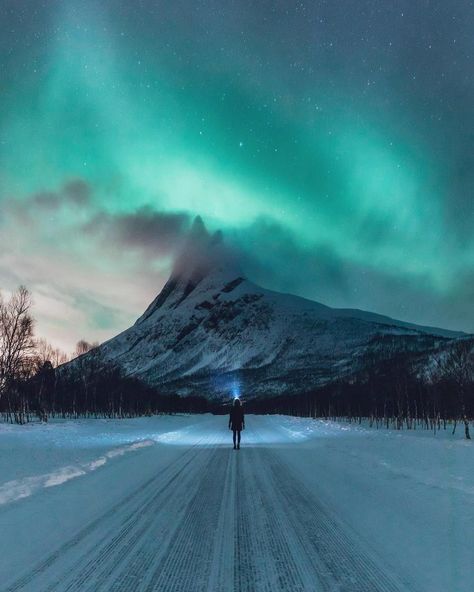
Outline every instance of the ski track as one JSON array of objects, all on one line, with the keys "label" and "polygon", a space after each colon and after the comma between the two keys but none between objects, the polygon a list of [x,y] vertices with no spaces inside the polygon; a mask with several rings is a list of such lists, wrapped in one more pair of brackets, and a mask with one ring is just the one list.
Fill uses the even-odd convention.
[{"label": "ski track", "polygon": [[[241,451],[231,450],[229,432],[212,435],[186,448],[180,456],[72,537],[6,588],[4,592],[374,592],[415,592],[411,588],[397,579],[370,548],[316,497],[280,458],[278,449],[266,447],[263,432],[259,433],[257,429],[244,431]],[[245,448],[246,434],[252,435],[252,444]]]}]

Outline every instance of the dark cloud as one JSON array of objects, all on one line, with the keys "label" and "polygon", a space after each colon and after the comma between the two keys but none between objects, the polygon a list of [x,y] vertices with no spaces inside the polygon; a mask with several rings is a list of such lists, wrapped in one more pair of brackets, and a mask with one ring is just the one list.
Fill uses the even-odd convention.
[{"label": "dark cloud", "polygon": [[91,204],[91,195],[92,193],[90,185],[85,181],[81,179],[75,179],[65,183],[58,191],[51,191],[36,193],[29,197],[26,201],[22,202],[15,201],[15,205],[24,209],[31,207],[35,209],[46,210],[52,210],[71,205],[84,208]]},{"label": "dark cloud", "polygon": [[255,282],[268,288],[313,299],[333,307],[344,308],[357,308],[387,315],[399,319],[424,325],[437,326],[473,333],[472,306],[474,299],[474,273],[461,274],[448,292],[441,292],[433,285],[430,276],[418,275],[414,278],[402,273],[395,273],[342,258],[329,246],[316,243],[305,248],[300,243],[294,233],[268,220],[261,219],[244,230],[231,232],[227,238],[231,241],[246,275]]},{"label": "dark cloud", "polygon": [[56,191],[45,191],[31,194],[25,199],[8,198],[3,201],[3,210],[11,214],[25,222],[29,220],[35,220],[35,217],[38,212],[50,213],[66,207],[77,207],[83,209],[91,207],[91,203],[92,190],[89,184],[85,181],[81,179],[75,179],[65,183],[61,188]]},{"label": "dark cloud", "polygon": [[192,223],[189,215],[160,212],[147,206],[132,213],[119,215],[99,214],[87,225],[86,232],[98,237],[113,250],[131,248],[141,252],[151,259],[165,255],[174,258],[174,273],[184,273],[188,270],[198,270],[208,265],[223,265],[267,288],[311,298],[333,307],[365,309],[408,321],[428,325],[437,325],[460,330],[474,331],[470,317],[471,302],[474,297],[474,277],[461,277],[449,294],[437,293],[428,276],[412,278],[345,259],[328,245],[316,243],[303,247],[295,233],[268,219],[262,218],[245,228],[213,232],[209,231],[199,216]]},{"label": "dark cloud", "polygon": [[247,228],[230,233],[229,238],[233,243],[242,265],[249,277],[273,289],[305,295],[316,293],[319,286],[322,296],[330,291],[334,295],[348,292],[348,287],[344,262],[332,248],[316,242],[310,247],[303,248],[298,241],[295,233],[270,220],[261,218]]},{"label": "dark cloud", "polygon": [[187,275],[191,278],[195,279],[201,275],[205,275],[210,269],[219,269],[235,275],[242,275],[241,260],[241,254],[235,245],[224,239],[224,234],[219,230],[212,233],[208,231],[201,217],[197,215],[181,247],[175,254],[175,259],[172,271],[172,275]]},{"label": "dark cloud", "polygon": [[90,236],[98,237],[103,244],[113,248],[128,248],[143,251],[152,256],[157,256],[174,254],[190,227],[191,219],[189,214],[160,212],[148,206],[139,209],[132,213],[114,214],[103,212],[96,214],[89,222],[84,225],[83,230]]},{"label": "dark cloud", "polygon": [[78,206],[84,207],[90,204],[92,191],[90,185],[85,181],[81,179],[75,179],[70,181],[64,185],[61,192],[64,197],[70,202]]},{"label": "dark cloud", "polygon": [[[334,307],[361,308],[417,323],[474,332],[472,321],[472,302],[474,298],[474,277],[472,273],[460,275],[448,292],[441,292],[433,286],[429,277],[413,277],[356,263],[340,256],[333,248],[314,239],[312,244],[302,242],[297,234],[267,218],[261,218],[246,227],[225,229],[225,233],[209,231],[201,219],[184,213],[160,211],[150,206],[127,213],[114,214],[103,211],[92,200],[92,188],[78,180],[54,192],[44,192],[10,204],[18,215],[28,216],[31,223],[29,232],[23,232],[21,242],[8,254],[8,246],[15,243],[15,224],[7,218],[0,244],[0,280],[7,288],[26,281],[38,300],[39,319],[58,343],[67,343],[82,338],[103,340],[126,328],[160,290],[172,270],[167,267],[175,259],[174,272],[204,266],[207,256],[218,257],[227,269],[232,266],[256,283],[270,289],[304,296]],[[51,219],[56,211],[64,212],[68,222],[67,232],[84,236],[79,252],[72,249],[59,258],[54,250],[65,229],[59,224],[40,224]],[[122,254],[129,251],[137,254],[130,265]],[[31,248],[31,244],[42,245],[41,249]],[[114,296],[119,290],[121,295],[119,302]],[[76,216],[79,207],[82,216]],[[44,290],[45,281],[49,291]]]},{"label": "dark cloud", "polygon": [[53,210],[59,207],[63,198],[62,198],[61,194],[53,192],[43,192],[41,193],[35,194],[25,203],[18,203],[18,209],[22,208],[29,207],[37,208],[43,210]]},{"label": "dark cloud", "polygon": [[461,274],[448,290],[441,290],[434,286],[430,277],[420,275],[414,276],[398,275],[366,266],[346,265],[347,279],[351,289],[343,306],[367,309],[399,319],[423,325],[435,326],[468,332],[474,332],[474,324],[472,316],[472,303],[474,299],[474,274]]}]

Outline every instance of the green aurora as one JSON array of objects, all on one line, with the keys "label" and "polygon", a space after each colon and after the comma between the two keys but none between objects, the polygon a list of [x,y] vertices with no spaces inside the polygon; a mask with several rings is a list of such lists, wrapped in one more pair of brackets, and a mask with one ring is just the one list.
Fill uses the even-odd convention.
[{"label": "green aurora", "polygon": [[[82,230],[91,216],[118,218],[145,211],[193,218],[200,214],[209,228],[219,229],[248,254],[248,270],[269,287],[284,288],[340,306],[357,306],[416,321],[474,331],[474,317],[467,304],[472,292],[474,255],[472,174],[464,158],[461,175],[459,155],[473,147],[473,112],[464,95],[452,93],[460,104],[447,110],[432,93],[433,78],[441,76],[442,65],[430,60],[426,34],[408,72],[403,69],[402,58],[409,33],[401,21],[389,40],[382,34],[386,23],[383,13],[372,17],[379,54],[369,53],[369,67],[360,41],[343,38],[343,18],[322,2],[307,9],[324,17],[316,32],[306,23],[308,14],[286,16],[280,3],[265,19],[264,2],[253,15],[263,31],[234,3],[203,8],[180,2],[181,9],[157,2],[140,2],[134,14],[126,2],[53,2],[48,10],[40,8],[31,16],[8,12],[9,28],[24,27],[24,38],[15,33],[16,44],[5,51],[9,39],[3,41],[0,98],[0,202],[29,210],[34,195],[59,194],[70,180],[81,180],[91,194],[87,213],[68,206],[35,222],[42,231],[6,248],[50,252],[53,247],[63,256],[85,262],[93,257],[95,269],[139,274],[143,265],[119,249],[115,255],[101,251],[95,239]],[[90,316],[87,336],[76,327],[59,338],[46,319],[40,327],[61,343],[114,333],[141,311],[134,306],[151,299],[154,293],[141,293],[120,319],[111,314],[104,295],[78,294]],[[153,261],[157,292],[173,257],[172,246]],[[15,280],[31,285],[31,278],[5,271],[12,261],[0,258],[0,284],[10,290]],[[20,217],[9,214],[0,219],[0,233],[7,228],[21,235]],[[457,31],[458,45],[451,52],[467,52],[473,45]],[[327,280],[320,267],[346,277],[342,282]],[[431,43],[447,47],[452,30]],[[307,263],[314,256],[319,264]],[[104,325],[106,333],[95,333]]]}]

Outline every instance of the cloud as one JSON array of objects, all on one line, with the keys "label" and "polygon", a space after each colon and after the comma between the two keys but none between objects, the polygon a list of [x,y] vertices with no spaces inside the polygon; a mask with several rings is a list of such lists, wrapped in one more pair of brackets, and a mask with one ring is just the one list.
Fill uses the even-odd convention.
[{"label": "cloud", "polygon": [[315,240],[313,244],[305,247],[300,245],[296,234],[270,219],[261,217],[256,222],[241,230],[230,231],[230,238],[238,252],[238,258],[249,276],[274,289],[305,295],[319,293],[320,298],[330,294],[346,293],[349,288],[345,271],[346,263],[331,247]]},{"label": "cloud", "polygon": [[111,214],[103,211],[98,213],[82,227],[87,236],[98,237],[103,245],[107,245],[112,248],[123,247],[139,250],[156,257],[173,254],[181,243],[190,226],[190,216],[182,213],[176,213],[158,212],[149,206],[145,206],[131,213]]},{"label": "cloud", "polygon": [[67,200],[72,203],[78,206],[85,206],[90,204],[91,196],[91,188],[89,184],[82,179],[74,179],[65,184],[62,190],[62,193]]},{"label": "cloud", "polygon": [[[9,197],[3,198],[0,194],[4,223],[11,222],[13,218],[24,224],[35,225],[41,222],[41,217],[47,216],[49,220],[51,215],[64,214],[66,210],[86,210],[92,207],[91,197],[92,193],[90,185],[85,181],[81,179],[72,179],[55,191],[44,191],[32,194],[24,198]],[[0,217],[0,225],[2,220]]]},{"label": "cloud", "polygon": [[224,228],[224,233],[209,231],[199,217],[194,220],[190,213],[161,211],[150,206],[127,212],[109,212],[95,202],[93,187],[77,178],[55,191],[36,193],[22,199],[3,199],[0,220],[0,289],[10,291],[23,282],[33,293],[39,334],[66,350],[72,350],[78,339],[103,341],[131,325],[161,289],[172,270],[180,272],[202,266],[210,255],[213,263],[230,267],[264,287],[300,295],[337,307],[363,308],[409,321],[470,331],[474,330],[472,314],[473,275],[459,276],[457,283],[443,294],[434,288],[428,276],[414,278],[378,268],[368,262],[363,265],[341,257],[334,248],[315,237],[313,242],[302,242],[296,233],[271,219],[262,217],[246,226]]},{"label": "cloud", "polygon": [[413,276],[379,268],[368,261],[364,264],[342,258],[328,245],[315,241],[312,245],[302,246],[294,233],[270,220],[261,218],[247,228],[230,232],[230,236],[246,274],[254,281],[268,288],[295,294],[318,301],[333,307],[364,309],[423,325],[439,326],[474,333],[474,319],[472,315],[472,302],[474,298],[474,276],[471,272],[458,275],[455,283],[447,291],[441,291],[435,287],[429,274]]},{"label": "cloud", "polygon": [[52,210],[66,206],[74,206],[84,208],[91,205],[91,187],[87,182],[81,179],[74,179],[67,182],[56,192],[45,192],[34,194],[26,201],[33,209],[46,210]]},{"label": "cloud", "polygon": [[143,208],[135,212],[114,214],[107,212],[95,202],[93,188],[80,178],[65,184],[57,190],[31,194],[23,198],[1,197],[0,234],[0,290],[13,291],[20,284],[26,284],[34,295],[34,314],[37,319],[37,333],[70,352],[79,338],[103,341],[129,326],[146,307],[166,281],[174,255],[190,224],[190,218],[184,214],[161,213],[151,208]]},{"label": "cloud", "polygon": [[[79,339],[104,341],[130,326],[162,288],[184,243],[188,240],[193,217],[185,213],[164,212],[148,206],[129,212],[109,212],[95,201],[93,187],[80,178],[66,183],[57,190],[38,192],[22,198],[3,197],[0,221],[0,290],[13,291],[20,284],[26,284],[33,294],[35,304],[33,313],[37,320],[37,333],[70,352]],[[211,239],[218,242],[220,234],[216,232]],[[192,251],[194,257],[198,251],[195,243]],[[209,236],[201,221],[203,233]]]},{"label": "cloud", "polygon": [[236,245],[225,240],[221,229],[211,233],[206,227],[201,217],[197,216],[175,256],[172,272],[172,276],[185,276],[193,281],[207,274],[211,269],[222,270],[235,276],[242,275],[241,263],[242,255]]}]

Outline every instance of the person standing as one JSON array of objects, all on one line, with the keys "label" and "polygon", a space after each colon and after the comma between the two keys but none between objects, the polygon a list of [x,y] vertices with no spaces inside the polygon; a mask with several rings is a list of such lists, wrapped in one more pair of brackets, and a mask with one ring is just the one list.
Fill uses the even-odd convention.
[{"label": "person standing", "polygon": [[240,449],[241,433],[242,430],[245,429],[245,420],[241,402],[239,398],[235,398],[233,405],[230,412],[229,423],[229,427],[233,432],[233,449]]}]

